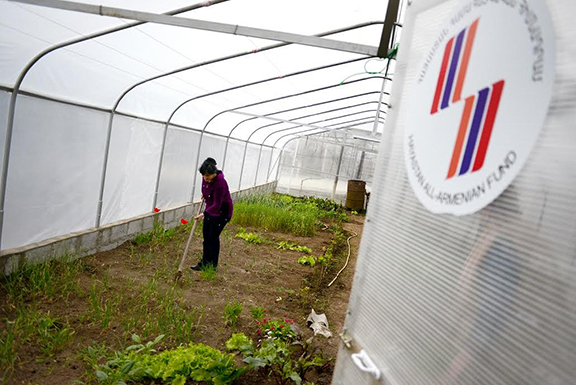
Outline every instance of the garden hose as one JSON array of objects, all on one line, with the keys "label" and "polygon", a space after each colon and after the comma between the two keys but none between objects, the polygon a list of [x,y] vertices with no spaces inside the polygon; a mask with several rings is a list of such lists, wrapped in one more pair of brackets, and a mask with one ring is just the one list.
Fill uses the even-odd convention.
[{"label": "garden hose", "polygon": [[349,237],[348,236],[347,242],[346,240],[348,247],[348,254],[345,265],[342,268],[337,274],[333,280],[329,283],[327,287],[329,287],[334,283],[341,273],[347,266],[349,262],[349,260],[351,253],[351,247],[350,242],[349,242],[351,238],[358,236],[358,234],[354,232],[351,233],[355,234]]}]

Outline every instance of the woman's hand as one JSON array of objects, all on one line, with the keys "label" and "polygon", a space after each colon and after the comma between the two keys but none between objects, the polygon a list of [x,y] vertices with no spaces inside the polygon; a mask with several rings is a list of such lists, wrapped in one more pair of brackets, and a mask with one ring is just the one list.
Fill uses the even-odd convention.
[{"label": "woman's hand", "polygon": [[200,214],[194,217],[194,220],[197,222],[203,219],[204,215],[203,213],[201,214]]}]

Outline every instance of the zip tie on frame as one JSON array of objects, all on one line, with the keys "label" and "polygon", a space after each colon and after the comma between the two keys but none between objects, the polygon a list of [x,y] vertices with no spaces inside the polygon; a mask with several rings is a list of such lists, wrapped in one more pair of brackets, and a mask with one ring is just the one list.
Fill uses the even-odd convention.
[{"label": "zip tie on frame", "polygon": [[214,3],[210,0],[207,1],[202,4],[203,7],[206,7],[211,5]]},{"label": "zip tie on frame", "polygon": [[[386,57],[387,58],[376,58],[378,59],[372,58],[367,60],[364,64],[364,72],[361,72],[350,75],[340,82],[339,85],[343,84],[349,79],[355,76],[366,74],[374,75],[379,74],[385,73],[385,77],[389,76],[388,75],[388,71],[391,60],[395,58],[398,52],[399,46],[397,42],[394,47],[390,51]],[[384,62],[383,61],[387,60],[386,66],[382,70],[373,72],[367,70],[366,66],[369,62],[375,60]]]},{"label": "zip tie on frame", "polygon": [[381,376],[381,372],[375,364],[370,358],[363,348],[359,353],[355,353],[351,355],[351,357],[356,366],[362,371],[371,374],[377,381]]}]

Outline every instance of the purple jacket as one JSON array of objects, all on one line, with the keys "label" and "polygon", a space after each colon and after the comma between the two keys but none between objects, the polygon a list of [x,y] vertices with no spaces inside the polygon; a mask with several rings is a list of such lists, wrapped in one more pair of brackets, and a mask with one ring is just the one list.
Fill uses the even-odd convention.
[{"label": "purple jacket", "polygon": [[206,206],[204,213],[212,217],[218,217],[231,218],[233,213],[233,203],[230,194],[228,185],[221,171],[217,171],[217,175],[209,184],[202,179],[202,194],[205,200]]}]

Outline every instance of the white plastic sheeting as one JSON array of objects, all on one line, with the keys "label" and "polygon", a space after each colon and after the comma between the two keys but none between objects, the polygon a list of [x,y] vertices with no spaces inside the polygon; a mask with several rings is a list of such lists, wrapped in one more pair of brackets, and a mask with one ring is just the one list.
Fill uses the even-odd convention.
[{"label": "white plastic sheeting", "polygon": [[[8,166],[1,244],[3,250],[151,212],[155,206],[161,209],[176,206],[200,197],[200,178],[197,172],[198,162],[209,156],[218,160],[233,191],[274,179],[279,166],[280,148],[296,133],[316,133],[321,126],[330,128],[374,118],[382,83],[384,62],[354,54],[266,40],[78,13],[0,0],[0,86],[9,91],[17,87],[11,151]],[[310,35],[341,31],[325,35],[331,39],[378,47],[387,4],[376,0],[297,2],[270,3],[264,0],[220,1],[194,4],[181,0],[158,1],[104,0],[101,5],[158,13],[173,12],[182,7],[196,8],[176,16]],[[0,91],[0,146],[5,138],[10,92]],[[111,115],[109,154],[104,151]],[[100,221],[98,216],[99,194],[104,185]],[[106,164],[106,173],[102,183],[102,167]],[[34,61],[44,51],[45,55]]]},{"label": "white plastic sheeting", "polygon": [[60,235],[93,227],[95,222],[102,164],[107,114],[102,112],[25,96],[20,96],[16,115],[10,162],[12,171],[8,174],[5,217],[3,240],[3,248],[10,248]]},{"label": "white plastic sheeting", "polygon": [[[400,54],[393,98],[394,115],[384,131],[373,187],[345,328],[357,349],[364,349],[382,373],[382,382],[392,384],[523,384],[545,384],[572,385],[576,376],[576,264],[576,212],[574,152],[576,148],[575,69],[576,53],[575,30],[576,3],[570,0],[548,0],[556,37],[556,74],[552,102],[537,144],[515,181],[499,198],[476,214],[460,217],[430,214],[418,201],[408,181],[403,148],[406,120],[410,113],[411,88],[422,62],[448,15],[453,14],[455,1],[412,2],[421,10],[405,23],[414,33],[405,32],[403,47],[411,47]],[[373,384],[375,379],[352,365],[352,350],[340,349],[333,384]],[[518,5],[523,2],[505,2]]]},{"label": "white plastic sheeting", "polygon": [[161,124],[120,116],[116,116],[115,125],[112,135],[110,152],[103,201],[102,224],[112,223],[121,219],[128,218],[150,212],[153,208],[152,206],[160,154],[160,146],[164,128]]},{"label": "white plastic sheeting", "polygon": [[157,204],[158,207],[172,207],[189,201],[192,191],[193,176],[196,174],[195,166],[196,162],[196,148],[198,147],[199,133],[188,130],[171,126],[167,134],[166,145],[162,167],[159,194]]}]

